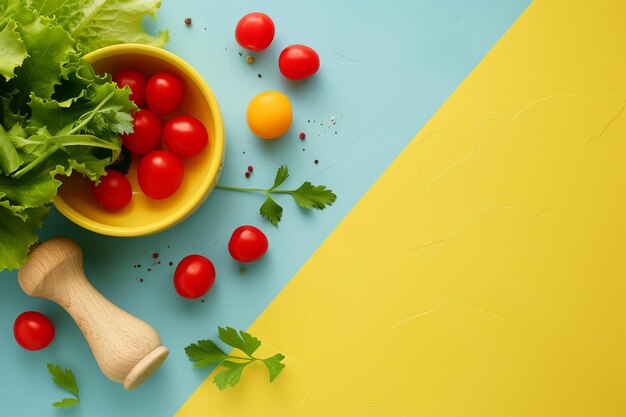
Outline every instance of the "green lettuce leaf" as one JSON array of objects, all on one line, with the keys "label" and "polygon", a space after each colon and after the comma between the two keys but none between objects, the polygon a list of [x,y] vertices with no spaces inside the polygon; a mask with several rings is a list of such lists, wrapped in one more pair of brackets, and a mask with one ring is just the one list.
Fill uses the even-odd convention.
[{"label": "green lettuce leaf", "polygon": [[21,165],[22,161],[13,143],[18,138],[13,138],[6,132],[2,126],[0,126],[0,173],[9,174],[17,169]]},{"label": "green lettuce leaf", "polygon": [[91,117],[89,123],[82,127],[79,131],[100,136],[107,136],[111,133],[124,134],[132,132],[132,121],[131,110],[138,110],[129,99],[130,89],[126,87],[122,89],[117,88],[109,76],[99,76],[94,73],[91,66],[82,62],[62,85],[65,91],[79,91],[76,97],[64,97],[59,101],[55,99],[47,100],[33,95],[29,105],[32,112],[29,126],[41,128],[45,127],[50,133],[55,134],[68,127],[73,128],[83,123],[85,117]]},{"label": "green lettuce leaf", "polygon": [[3,190],[0,194],[0,202],[5,202],[5,208],[12,207],[12,211],[16,215],[28,208],[35,208],[50,203],[56,195],[57,189],[61,182],[50,175],[42,175],[29,181],[25,181],[19,180],[9,177],[0,176],[0,188]]},{"label": "green lettuce leaf", "polygon": [[25,45],[29,56],[24,61],[22,65],[15,73],[15,86],[18,91],[14,99],[18,101],[12,108],[19,109],[23,107],[31,94],[47,99],[51,97],[54,92],[55,86],[61,84],[61,68],[68,63],[76,53],[74,47],[74,40],[62,27],[55,25],[51,19],[38,16],[35,12],[27,10],[24,5],[18,12],[18,29]]},{"label": "green lettuce leaf", "polygon": [[4,27],[8,22],[10,20],[17,14],[18,9],[20,9],[22,5],[20,0],[2,0],[0,3],[0,28],[4,28]]},{"label": "green lettuce leaf", "polygon": [[161,47],[168,41],[168,32],[160,31],[155,37],[144,30],[142,22],[145,15],[156,18],[156,12],[161,4],[161,0],[30,0],[30,5],[39,11],[43,15],[55,18],[58,23],[65,28],[80,46],[80,50],[85,53],[110,45],[122,43],[139,43]]},{"label": "green lettuce leaf", "polygon": [[105,168],[115,162],[121,150],[119,135],[132,132],[132,111],[138,109],[129,99],[130,89],[118,89],[109,75],[97,76],[91,65],[81,59],[83,54],[107,45],[132,42],[161,46],[167,41],[167,31],[151,36],[142,28],[142,20],[146,15],[154,17],[161,1],[153,0],[0,0],[0,119],[0,270],[20,267],[26,259],[30,245],[37,240],[37,230],[46,216],[61,184],[59,178],[77,172],[96,182],[105,174]]},{"label": "green lettuce leaf", "polygon": [[8,206],[8,202],[0,200],[0,263],[2,269],[7,268],[12,269],[19,268],[27,259],[28,250],[32,244],[36,242],[38,238],[36,231],[42,224],[49,211],[50,205],[41,206],[25,210],[23,218],[16,216]]},{"label": "green lettuce leaf", "polygon": [[21,66],[25,58],[28,56],[25,45],[20,34],[17,30],[17,24],[14,20],[9,20],[4,28],[0,32],[0,49],[3,53],[0,57],[0,75],[4,76],[6,80],[9,80],[15,76],[15,69]]}]

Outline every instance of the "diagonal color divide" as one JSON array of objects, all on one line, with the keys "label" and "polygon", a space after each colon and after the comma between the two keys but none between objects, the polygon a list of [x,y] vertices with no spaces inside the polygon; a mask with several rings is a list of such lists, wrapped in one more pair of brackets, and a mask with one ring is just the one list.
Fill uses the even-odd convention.
[{"label": "diagonal color divide", "polygon": [[[228,142],[226,162],[220,181],[224,184],[259,186],[271,184],[278,164],[288,164],[291,176],[284,185],[296,187],[306,180],[330,186],[340,197],[331,208],[318,213],[304,212],[291,200],[279,199],[286,211],[279,228],[273,227],[257,215],[263,196],[216,191],[197,212],[178,226],[156,235],[127,239],[99,236],[79,228],[53,211],[42,232],[42,240],[57,235],[73,237],[85,251],[85,271],[96,288],[118,305],[154,326],[171,353],[165,364],[143,385],[129,394],[101,374],[80,331],[61,308],[47,301],[29,298],[19,289],[14,273],[0,273],[0,334],[10,335],[14,318],[26,309],[38,310],[50,316],[58,330],[55,342],[43,352],[25,352],[10,337],[0,338],[0,392],[5,400],[1,414],[16,416],[57,416],[57,411],[48,405],[59,397],[59,390],[50,382],[45,365],[48,360],[73,369],[80,384],[81,407],[69,412],[89,416],[172,416],[205,378],[209,370],[193,368],[184,353],[184,346],[201,338],[215,338],[218,324],[247,329],[408,143],[415,132],[423,126],[529,4],[531,0],[399,0],[392,3],[354,0],[248,1],[164,0],[156,29],[170,28],[170,41],[166,47],[193,65],[214,89],[224,116]],[[245,107],[257,92],[275,88],[289,95],[295,113],[291,131],[278,141],[267,142],[253,137],[245,122]],[[218,274],[215,284],[203,300],[183,300],[173,290],[172,277],[176,263],[191,252],[212,258]],[[268,13],[276,22],[276,38],[268,50],[256,54],[253,66],[245,62],[247,52],[238,47],[232,34],[239,17],[256,9]],[[271,249],[263,259],[245,266],[245,274],[228,254],[227,246],[231,231],[243,224],[257,225],[267,234]],[[319,73],[304,82],[287,82],[275,66],[281,51],[289,43],[305,43],[315,48],[323,62]],[[288,371],[310,376],[307,383],[293,384],[293,377],[284,379],[296,392],[284,396],[289,408],[295,408],[313,387],[309,364],[292,355]],[[255,389],[266,389],[268,399],[284,391],[263,382]],[[434,243],[422,248],[411,247],[423,255],[438,245]],[[248,165],[254,165],[254,174],[248,179],[242,176]],[[38,401],[30,401],[29,393],[37,391]],[[299,131],[306,131],[306,141],[298,140]],[[379,409],[371,406],[362,412],[366,415]],[[190,26],[183,24],[187,15],[194,20]],[[322,342],[336,347],[331,340]]]},{"label": "diagonal color divide", "polygon": [[248,373],[239,387],[219,393],[208,378],[181,409],[177,417],[260,415],[389,417],[402,416],[626,416],[625,381],[626,316],[623,241],[626,230],[626,176],[623,168],[626,155],[626,63],[624,55],[626,4],[612,0],[581,6],[581,2],[539,0],[525,12],[252,326],[250,331],[266,343],[268,352],[280,351],[288,356],[286,369],[273,385],[266,384],[267,373],[260,367]]}]

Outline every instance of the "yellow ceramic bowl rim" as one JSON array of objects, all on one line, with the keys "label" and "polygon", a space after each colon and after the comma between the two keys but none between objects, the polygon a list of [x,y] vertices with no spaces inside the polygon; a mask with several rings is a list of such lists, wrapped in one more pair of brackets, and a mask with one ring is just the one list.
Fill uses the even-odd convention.
[{"label": "yellow ceramic bowl rim", "polygon": [[167,61],[187,75],[200,90],[202,95],[206,100],[213,119],[215,130],[215,148],[207,175],[195,194],[184,203],[180,208],[164,218],[149,225],[133,227],[126,226],[122,227],[106,225],[88,218],[71,207],[58,194],[53,203],[58,211],[74,223],[86,229],[105,235],[123,237],[148,235],[164,230],[180,222],[190,215],[204,201],[211,191],[217,180],[224,157],[225,147],[223,122],[218,104],[213,93],[201,75],[189,64],[179,57],[170,52],[160,48],[139,44],[120,44],[105,47],[88,53],[83,57],[86,61],[91,62],[117,55],[131,53],[138,53]]}]

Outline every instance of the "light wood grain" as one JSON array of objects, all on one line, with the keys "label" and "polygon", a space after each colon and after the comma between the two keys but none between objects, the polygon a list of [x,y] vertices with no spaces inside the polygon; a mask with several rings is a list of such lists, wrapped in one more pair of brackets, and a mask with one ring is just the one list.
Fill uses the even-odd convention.
[{"label": "light wood grain", "polygon": [[167,357],[169,351],[161,345],[159,335],[151,326],[114,305],[94,288],[85,277],[82,261],[83,257],[82,251],[76,243],[66,238],[54,238],[43,243],[33,250],[28,261],[18,272],[19,285],[29,296],[49,299],[64,308],[74,320],[85,337],[102,372],[113,381],[123,383],[125,388],[129,390],[139,385],[153,373]]}]

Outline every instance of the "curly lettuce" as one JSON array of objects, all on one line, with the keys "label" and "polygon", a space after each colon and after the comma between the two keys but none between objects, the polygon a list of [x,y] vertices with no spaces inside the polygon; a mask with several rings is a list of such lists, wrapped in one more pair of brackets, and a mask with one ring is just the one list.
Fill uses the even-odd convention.
[{"label": "curly lettuce", "polygon": [[116,160],[121,150],[121,142],[118,135],[132,132],[132,118],[129,113],[137,108],[129,99],[129,88],[119,89],[109,75],[97,75],[89,64],[81,58],[87,52],[112,44],[134,42],[162,46],[167,40],[167,32],[160,32],[154,36],[144,31],[140,23],[146,15],[154,17],[161,1],[142,0],[0,0],[0,97],[0,270],[18,268],[26,261],[29,247],[38,240],[37,229],[41,227],[61,183],[57,177],[78,172],[96,182],[105,172],[105,168]]}]

